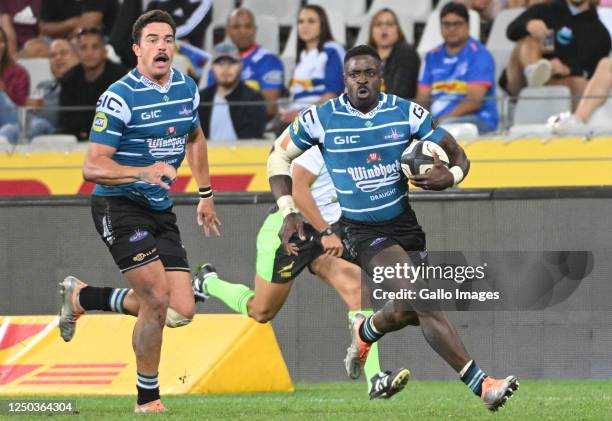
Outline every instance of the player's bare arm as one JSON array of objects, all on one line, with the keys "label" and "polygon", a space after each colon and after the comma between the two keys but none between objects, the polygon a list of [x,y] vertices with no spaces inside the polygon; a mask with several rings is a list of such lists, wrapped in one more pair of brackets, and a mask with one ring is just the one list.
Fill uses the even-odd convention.
[{"label": "player's bare arm", "polygon": [[144,181],[153,184],[157,184],[166,189],[170,188],[169,184],[164,181],[163,177],[174,180],[177,174],[175,168],[168,164],[163,162],[158,162],[152,165],[144,167],[133,167],[118,164],[111,158],[115,152],[116,148],[98,143],[90,142],[83,168],[83,175],[84,179],[98,184],[111,185],[118,185],[138,181]]},{"label": "player's bare arm", "polygon": [[445,133],[439,144],[448,155],[450,164],[450,169],[443,164],[436,153],[433,153],[434,159],[434,164],[430,171],[424,174],[411,176],[410,180],[413,185],[428,190],[443,190],[459,183],[467,176],[470,166],[470,162],[464,150],[449,133]]},{"label": "player's bare arm", "polygon": [[[186,156],[193,175],[200,188],[211,186],[209,170],[207,144],[204,134],[200,127],[190,133],[186,147]],[[203,226],[204,232],[207,237],[212,233],[217,236],[220,236],[219,228],[221,223],[216,214],[211,190],[210,197],[204,197],[200,198],[197,208],[197,221],[200,226]]]},{"label": "player's bare arm", "polygon": [[417,91],[417,95],[414,101],[429,111],[431,104],[431,92],[432,90],[430,86],[423,85],[419,85]]},{"label": "player's bare arm", "polygon": [[291,247],[289,240],[293,233],[297,232],[300,238],[304,239],[303,223],[297,212],[292,196],[292,181],[290,175],[290,169],[291,161],[304,152],[295,146],[292,141],[289,134],[289,127],[278,137],[268,159],[268,174],[271,190],[284,217],[284,221],[279,235],[286,252],[291,255],[297,255],[296,247]]},{"label": "player's bare arm", "polygon": [[[310,187],[318,177],[300,165],[296,163],[293,168],[292,174],[293,186],[293,197],[298,208],[310,224],[320,233],[331,227],[324,219],[310,190]],[[333,233],[321,236],[321,243],[326,254],[338,257],[342,256],[343,246],[341,240]]]}]

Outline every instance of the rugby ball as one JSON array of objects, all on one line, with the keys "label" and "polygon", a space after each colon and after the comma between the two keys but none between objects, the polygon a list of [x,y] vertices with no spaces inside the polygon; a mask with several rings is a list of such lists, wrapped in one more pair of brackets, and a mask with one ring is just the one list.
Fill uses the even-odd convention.
[{"label": "rugby ball", "polygon": [[425,141],[413,141],[403,152],[400,160],[402,169],[406,177],[413,175],[417,175],[426,173],[432,169],[434,161],[433,154],[434,150],[442,163],[447,167],[449,166],[449,159],[447,154],[441,146],[431,141]]}]

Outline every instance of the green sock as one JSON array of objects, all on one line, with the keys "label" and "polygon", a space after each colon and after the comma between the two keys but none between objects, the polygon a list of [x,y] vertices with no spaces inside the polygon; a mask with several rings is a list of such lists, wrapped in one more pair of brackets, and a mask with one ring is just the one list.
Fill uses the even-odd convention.
[{"label": "green sock", "polygon": [[250,298],[254,296],[254,291],[253,291],[245,285],[237,283],[230,283],[215,277],[206,280],[206,292],[211,296],[218,299],[224,303],[234,311],[242,314],[248,317],[248,307],[247,305]]},{"label": "green sock", "polygon": [[[378,343],[376,342],[372,344],[372,345],[369,353],[365,363],[364,370],[367,386],[369,391],[371,387],[370,379],[376,374],[381,371],[379,362]],[[359,310],[349,311],[348,313],[349,321],[356,313],[360,313],[367,317],[375,313],[370,309],[365,310]]]}]

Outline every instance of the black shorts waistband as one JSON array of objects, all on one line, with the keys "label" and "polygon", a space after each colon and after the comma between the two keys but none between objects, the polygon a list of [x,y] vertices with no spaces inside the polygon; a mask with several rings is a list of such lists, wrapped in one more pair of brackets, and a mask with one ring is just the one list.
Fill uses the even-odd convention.
[{"label": "black shorts waistband", "polygon": [[378,222],[374,222],[358,221],[347,218],[341,215],[340,221],[346,224],[362,226],[379,227],[394,224],[398,222],[407,217],[414,218],[416,222],[416,216],[412,208],[409,205],[404,211],[395,217],[386,221]]}]

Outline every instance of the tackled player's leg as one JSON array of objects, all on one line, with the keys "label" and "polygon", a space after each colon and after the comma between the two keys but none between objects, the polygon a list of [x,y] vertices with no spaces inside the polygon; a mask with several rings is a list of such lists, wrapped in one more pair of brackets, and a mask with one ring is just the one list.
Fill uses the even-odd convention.
[{"label": "tackled player's leg", "polygon": [[388,399],[405,388],[411,374],[408,369],[402,368],[392,371],[381,371],[377,343],[369,344],[362,341],[355,330],[358,322],[373,314],[366,285],[361,280],[361,270],[358,266],[343,259],[323,254],[315,259],[310,266],[312,271],[321,279],[335,289],[348,307],[349,325],[351,336],[351,345],[347,350],[347,356],[344,361],[348,376],[354,379],[360,378],[362,367],[365,374],[370,399]]}]

